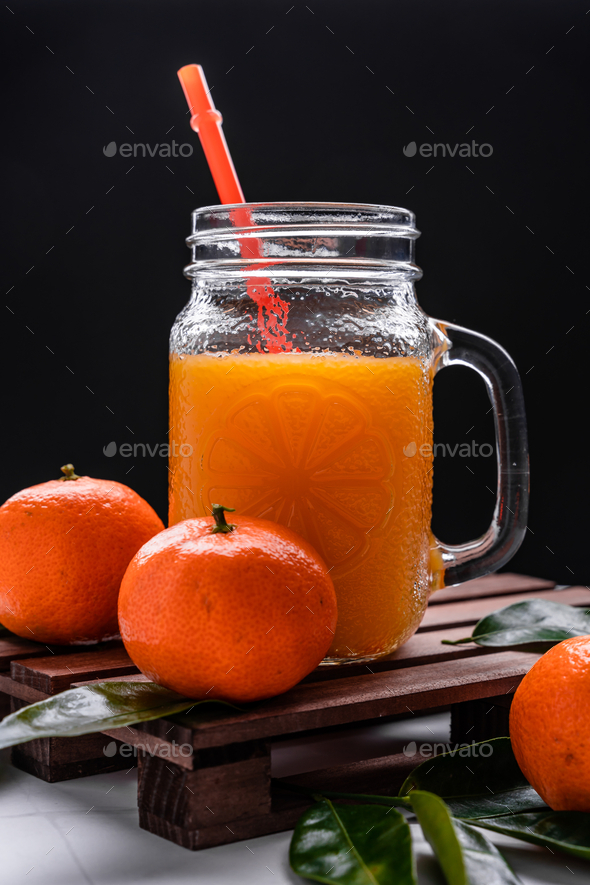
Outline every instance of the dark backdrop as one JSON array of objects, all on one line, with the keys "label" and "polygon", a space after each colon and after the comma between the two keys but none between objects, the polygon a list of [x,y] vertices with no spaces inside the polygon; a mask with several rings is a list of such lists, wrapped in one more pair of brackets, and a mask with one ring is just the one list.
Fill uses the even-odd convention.
[{"label": "dark backdrop", "polygon": [[[165,443],[167,427],[167,343],[169,327],[190,293],[182,274],[191,209],[218,201],[197,138],[191,131],[175,69],[193,61],[204,66],[247,197],[251,200],[332,200],[398,204],[415,210],[422,234],[417,257],[426,274],[417,291],[426,312],[486,333],[510,350],[522,374],[529,421],[532,477],[530,533],[511,567],[566,582],[585,582],[588,481],[586,446],[586,353],[590,276],[586,267],[588,152],[588,3],[539,0],[439,0],[266,2],[171,0],[13,0],[2,10],[4,79],[2,159],[4,190],[2,361],[2,500],[21,487],[56,476],[60,465],[71,459],[79,472],[128,482],[166,516],[166,467],[163,458],[104,456],[108,443]],[[437,458],[434,527],[446,541],[468,540],[484,529],[491,513],[494,469],[490,459]],[[466,370],[454,368],[437,379],[435,421],[439,443],[488,442],[493,433],[484,386]],[[171,143],[194,144],[192,158],[104,156],[108,143]],[[472,143],[492,145],[491,157],[404,156],[404,145]]]}]

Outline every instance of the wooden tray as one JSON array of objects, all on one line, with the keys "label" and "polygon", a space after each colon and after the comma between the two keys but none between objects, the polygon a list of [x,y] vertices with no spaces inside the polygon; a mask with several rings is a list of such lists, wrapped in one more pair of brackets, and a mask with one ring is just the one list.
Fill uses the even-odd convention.
[{"label": "wooden tray", "polygon": [[[508,733],[508,714],[512,693],[539,655],[526,652],[443,645],[440,640],[464,637],[479,618],[506,605],[535,596],[580,606],[590,605],[590,591],[583,587],[556,588],[551,581],[503,573],[435,593],[417,634],[391,657],[369,664],[319,668],[291,691],[237,714],[214,708],[200,708],[198,719],[188,713],[86,737],[36,740],[13,749],[13,764],[49,781],[131,766],[129,757],[104,756],[105,735],[118,746],[123,742],[139,748],[139,815],[141,827],[193,850],[291,828],[308,800],[284,789],[284,783],[329,790],[387,793],[397,790],[417,760],[397,754],[280,779],[270,778],[271,743],[318,732],[451,709],[451,743],[478,741]],[[120,644],[83,651],[51,649],[20,639],[0,640],[0,691],[9,696],[14,709],[79,684],[108,679],[142,679]]]}]

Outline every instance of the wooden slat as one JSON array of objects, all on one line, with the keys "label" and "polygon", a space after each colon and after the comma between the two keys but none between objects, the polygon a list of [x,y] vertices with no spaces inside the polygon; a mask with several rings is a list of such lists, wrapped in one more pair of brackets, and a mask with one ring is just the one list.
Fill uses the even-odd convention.
[{"label": "wooden slat", "polygon": [[179,750],[179,746],[159,737],[126,726],[119,728],[107,729],[100,733],[136,747],[150,755],[162,758],[168,762],[187,770],[191,770],[195,768],[193,756],[186,756]]},{"label": "wooden slat", "polygon": [[[136,765],[136,761],[133,757],[125,758],[116,755],[112,757],[106,757],[102,751],[94,750],[100,754],[90,759],[72,760],[68,762],[56,762],[53,758],[55,751],[55,741],[59,740],[70,743],[76,741],[75,747],[69,748],[71,753],[75,755],[79,747],[79,739],[67,738],[60,739],[41,739],[45,741],[52,741],[50,756],[51,760],[50,764],[46,764],[35,758],[30,749],[30,743],[36,743],[36,741],[12,747],[11,760],[13,766],[48,783],[55,783],[87,776],[126,769],[130,769]],[[98,735],[85,736],[96,740]],[[103,743],[106,738],[102,737]]]},{"label": "wooden slat", "polygon": [[481,655],[497,653],[498,649],[478,647],[475,643],[456,646],[443,644],[442,640],[454,641],[465,637],[470,631],[464,627],[444,628],[437,630],[428,630],[414,634],[403,646],[387,657],[365,664],[350,663],[339,666],[320,666],[304,679],[303,683],[318,682],[327,680],[347,678],[354,676],[401,669],[407,667],[465,658]]},{"label": "wooden slat", "polygon": [[[466,634],[465,627],[453,628],[444,627],[440,630],[417,633],[393,654],[369,664],[345,664],[341,666],[319,666],[301,682],[312,683],[363,675],[448,660],[457,660],[467,657],[497,653],[498,649],[490,649],[471,644],[452,646],[443,644],[443,639],[452,641],[463,638]],[[72,687],[106,681],[138,681],[147,682],[151,680],[141,674],[133,674],[126,676],[114,676],[80,680],[71,684]]]},{"label": "wooden slat", "polygon": [[[50,697],[47,693],[35,689],[14,680],[6,673],[0,673],[0,693],[4,692],[9,697],[14,697],[26,700],[32,702]],[[145,682],[152,681],[139,672],[127,675],[120,675],[109,677],[95,678],[78,682],[71,682],[70,688],[106,681],[134,681]]]},{"label": "wooden slat", "polygon": [[85,651],[103,651],[109,649],[123,647],[122,640],[117,638],[109,640],[90,646],[70,645],[72,646],[45,645],[13,635],[4,635],[0,640],[0,671],[9,670],[11,661],[23,658],[72,655]]},{"label": "wooden slat", "polygon": [[584,587],[572,587],[562,590],[548,590],[531,593],[523,593],[484,599],[467,600],[460,602],[428,607],[418,631],[425,631],[439,629],[443,626],[452,627],[472,625],[485,616],[506,606],[535,598],[550,600],[555,602],[577,606],[590,606],[590,590]]},{"label": "wooden slat", "polygon": [[159,759],[149,754],[141,759],[141,769],[138,786],[138,804],[145,811],[189,830],[206,829],[212,825],[227,824],[243,817],[257,817],[271,814],[270,772],[271,766],[270,747],[264,742],[250,742],[242,761],[200,766],[189,772],[163,759]]},{"label": "wooden slat", "polygon": [[51,657],[45,657],[16,661],[11,664],[11,676],[14,681],[41,691],[48,695],[53,695],[68,688],[72,682],[96,678],[125,675],[139,672],[123,648],[108,648]]},{"label": "wooden slat", "polygon": [[255,817],[244,816],[232,822],[231,829],[225,824],[215,825],[200,829],[190,830],[174,824],[139,808],[139,826],[151,833],[167,839],[187,849],[198,850],[253,838],[293,828],[299,814],[294,817],[294,812],[291,808],[286,813],[266,814]]},{"label": "wooden slat", "polygon": [[[340,666],[320,666],[302,680],[302,684],[314,683],[400,669],[402,668],[489,654],[497,654],[499,649],[479,647],[475,643],[456,646],[443,644],[443,640],[455,641],[463,638],[470,633],[464,627],[444,627],[438,630],[429,630],[417,633],[396,651],[389,656],[366,664],[351,663]],[[126,676],[118,676],[87,679],[72,683],[72,687],[104,681],[139,681],[146,682],[151,681],[140,673]]]},{"label": "wooden slat", "polygon": [[190,713],[137,725],[137,729],[181,743],[192,740],[195,749],[287,734],[372,719],[508,693],[516,688],[522,677],[541,656],[533,653],[507,651],[499,653],[471,657],[363,676],[352,677],[312,684],[300,684],[285,694],[268,700],[240,714],[227,714],[215,709],[210,712],[200,711],[198,719],[191,721]]},{"label": "wooden slat", "polygon": [[533,591],[550,589],[555,587],[554,581],[512,573],[501,573],[491,575],[439,590],[434,593],[429,601],[429,605],[433,605],[456,602],[462,600]]},{"label": "wooden slat", "polygon": [[71,683],[71,688],[102,682],[110,681],[115,682],[126,682],[130,681],[135,682],[150,682],[153,681],[139,672],[128,674],[129,675],[118,675],[110,677],[103,677],[88,679],[86,679]]},{"label": "wooden slat", "polygon": [[4,693],[10,697],[14,697],[33,703],[39,700],[43,700],[49,695],[34,688],[15,682],[10,676],[0,673],[0,692]]},{"label": "wooden slat", "polygon": [[[272,786],[281,790],[277,795],[278,802],[273,802],[273,808],[289,804],[288,797],[282,787],[285,783],[314,790],[319,793],[326,791],[349,792],[382,795],[396,795],[405,779],[423,758],[408,757],[400,753],[340,765],[329,768],[318,769],[300,774],[273,779]],[[299,795],[299,804],[309,804],[309,799]],[[291,793],[290,796],[293,800],[297,794]]]},{"label": "wooden slat", "polygon": [[40,656],[47,653],[48,648],[37,643],[26,640],[12,635],[10,638],[0,638],[0,672],[9,670],[11,661],[21,658],[30,658],[36,655]]}]

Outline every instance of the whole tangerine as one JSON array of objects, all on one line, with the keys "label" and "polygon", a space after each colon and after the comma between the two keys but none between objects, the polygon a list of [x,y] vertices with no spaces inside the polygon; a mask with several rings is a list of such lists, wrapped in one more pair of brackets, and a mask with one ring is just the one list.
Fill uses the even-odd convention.
[{"label": "whole tangerine", "polygon": [[510,734],[514,753],[522,772],[542,798],[553,810],[581,811],[590,812],[590,731],[589,727],[590,691],[590,635],[566,639],[552,648],[536,662],[517,688],[510,710]]},{"label": "whole tangerine", "polygon": [[149,504],[130,488],[117,482],[76,475],[72,464],[62,467],[64,477],[27,488],[16,493],[0,507],[0,623],[17,635],[44,643],[63,644],[81,644],[105,639],[118,634],[117,601],[120,584],[129,562],[140,547],[165,527]]},{"label": "whole tangerine", "polygon": [[144,545],[131,562],[123,579],[119,600],[119,620],[121,635],[131,659],[148,678],[192,699],[215,698],[238,702],[258,701],[287,691],[315,668],[328,651],[336,628],[337,608],[333,583],[322,559],[310,544],[287,527],[260,518],[240,517],[237,526],[227,525],[224,514],[229,508],[213,505],[214,523],[207,517],[188,519],[169,528]]}]

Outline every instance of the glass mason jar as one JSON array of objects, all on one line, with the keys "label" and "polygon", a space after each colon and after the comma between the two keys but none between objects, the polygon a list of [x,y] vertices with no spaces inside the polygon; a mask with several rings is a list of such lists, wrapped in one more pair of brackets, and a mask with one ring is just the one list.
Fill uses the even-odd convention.
[{"label": "glass mason jar", "polygon": [[[236,508],[235,521],[244,513],[285,524],[307,539],[321,554],[334,581],[338,603],[338,626],[326,663],[368,661],[390,653],[408,639],[418,627],[432,591],[495,571],[510,559],[524,538],[528,503],[528,458],[522,388],[517,370],[509,355],[489,338],[449,323],[428,318],[418,305],[413,284],[422,274],[414,262],[415,218],[408,210],[387,206],[322,203],[263,203],[201,208],[193,213],[192,261],[184,271],[192,281],[192,296],[172,327],[170,342],[170,424],[173,440],[170,464],[170,525],[190,517],[210,515],[212,502]],[[432,446],[432,385],[435,372],[453,363],[472,367],[485,379],[495,416],[498,466],[497,498],[492,523],[482,537],[461,545],[446,545],[431,534]]]}]

